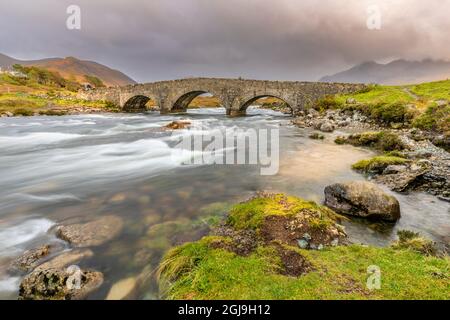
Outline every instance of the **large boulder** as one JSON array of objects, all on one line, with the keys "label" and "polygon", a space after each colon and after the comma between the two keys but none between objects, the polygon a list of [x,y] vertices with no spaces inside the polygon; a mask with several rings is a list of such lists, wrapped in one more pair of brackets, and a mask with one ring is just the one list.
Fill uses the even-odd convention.
[{"label": "large boulder", "polygon": [[85,223],[81,223],[65,225],[61,225],[56,228],[56,234],[59,238],[68,242],[76,247],[82,247],[99,246],[111,240],[120,234],[124,224],[122,218],[115,216],[104,216]]},{"label": "large boulder", "polygon": [[325,205],[337,212],[343,214],[366,218],[371,218],[394,222],[400,218],[400,206],[398,200],[394,197],[385,193],[382,189],[372,183],[361,181],[353,181],[355,182],[339,183],[325,187]]}]

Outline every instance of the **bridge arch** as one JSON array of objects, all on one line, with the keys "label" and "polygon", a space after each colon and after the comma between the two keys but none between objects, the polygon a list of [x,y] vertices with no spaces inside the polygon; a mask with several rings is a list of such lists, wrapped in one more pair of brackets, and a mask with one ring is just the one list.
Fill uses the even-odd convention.
[{"label": "bridge arch", "polygon": [[189,107],[189,106],[194,100],[195,99],[203,95],[207,95],[208,94],[215,98],[219,100],[220,107],[224,107],[223,102],[220,95],[215,94],[213,91],[209,90],[193,90],[191,91],[187,91],[176,96],[176,99],[171,108],[171,112],[186,112]]},{"label": "bridge arch", "polygon": [[126,112],[144,112],[148,110],[147,106],[150,101],[151,101],[156,104],[158,104],[157,100],[153,97],[151,95],[143,94],[137,94],[127,99],[123,106],[122,110]]},{"label": "bridge arch", "polygon": [[287,108],[289,108],[291,114],[295,113],[294,112],[294,108],[293,104],[288,101],[289,100],[283,98],[276,95],[268,94],[259,94],[261,95],[257,95],[250,98],[244,98],[243,102],[240,107],[239,110],[240,113],[245,114],[248,107],[252,105],[257,101],[264,98],[274,98],[282,102],[286,105]]}]

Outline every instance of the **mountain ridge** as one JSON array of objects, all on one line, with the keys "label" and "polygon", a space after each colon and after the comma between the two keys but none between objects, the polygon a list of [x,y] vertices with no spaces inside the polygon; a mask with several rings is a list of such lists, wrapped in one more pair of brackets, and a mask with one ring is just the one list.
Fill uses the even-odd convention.
[{"label": "mountain ridge", "polygon": [[433,60],[411,61],[402,59],[398,59],[385,64],[372,61],[367,61],[348,69],[329,76],[322,77],[319,81],[324,82],[338,82],[361,83],[374,83],[388,85],[402,85],[442,80],[450,78],[450,61],[440,60]]},{"label": "mountain ridge", "polygon": [[94,76],[102,80],[103,83],[107,86],[122,86],[137,83],[134,80],[122,72],[94,61],[82,60],[71,56],[64,58],[48,58],[36,60],[20,60],[0,53],[0,67],[4,68],[8,68],[15,64],[20,64],[26,66],[36,66],[58,73],[65,78],[69,79],[73,78],[80,82],[86,82],[85,75]]}]

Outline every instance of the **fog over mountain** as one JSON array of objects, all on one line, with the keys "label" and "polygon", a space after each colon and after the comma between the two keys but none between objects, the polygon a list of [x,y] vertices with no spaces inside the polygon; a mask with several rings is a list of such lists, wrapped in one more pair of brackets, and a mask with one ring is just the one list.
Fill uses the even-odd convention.
[{"label": "fog over mountain", "polygon": [[[79,0],[75,2],[81,8],[81,30],[66,29],[67,7],[75,3],[71,0],[36,0],[31,4],[29,0],[0,1],[2,16],[0,20],[0,52],[19,59],[32,60],[58,56],[63,57],[73,56],[83,60],[95,61],[122,71],[140,82],[180,78],[194,76],[219,77],[237,77],[282,80],[317,80],[325,75],[330,75],[367,61],[387,62],[399,59],[418,61],[425,59],[450,60],[450,18],[450,0],[345,0],[263,0],[214,0],[155,0],[151,1],[141,0]],[[378,4],[381,15],[381,30],[369,30],[367,26],[368,5]]]},{"label": "fog over mountain", "polygon": [[382,64],[374,62],[366,62],[349,69],[330,76],[326,76],[320,79],[320,81],[329,82],[371,83],[398,85],[441,80],[450,78],[450,62],[441,60],[437,61],[428,60],[420,61],[396,60],[386,64]]}]

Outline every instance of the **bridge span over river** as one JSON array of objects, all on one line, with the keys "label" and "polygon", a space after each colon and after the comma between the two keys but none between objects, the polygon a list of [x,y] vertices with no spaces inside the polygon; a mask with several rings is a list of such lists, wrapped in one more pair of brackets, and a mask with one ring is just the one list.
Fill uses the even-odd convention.
[{"label": "bridge span over river", "polygon": [[366,88],[363,84],[330,83],[285,81],[271,81],[236,79],[204,78],[187,78],[187,79],[130,85],[122,87],[100,88],[81,92],[79,96],[84,99],[91,100],[105,100],[120,106],[126,112],[140,112],[145,111],[147,102],[151,99],[159,108],[162,113],[180,113],[186,111],[190,103],[195,97],[207,93],[211,94],[219,99],[227,114],[232,116],[245,115],[247,108],[257,100],[264,97],[274,97],[282,100],[292,109],[293,115],[324,96],[342,93],[351,93]]}]

